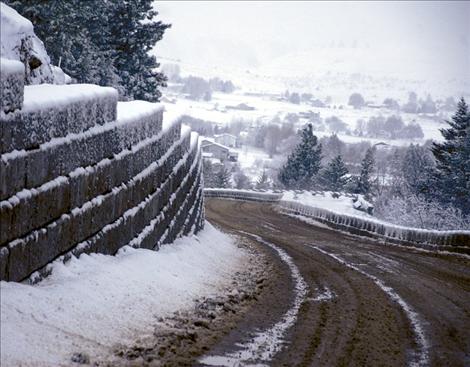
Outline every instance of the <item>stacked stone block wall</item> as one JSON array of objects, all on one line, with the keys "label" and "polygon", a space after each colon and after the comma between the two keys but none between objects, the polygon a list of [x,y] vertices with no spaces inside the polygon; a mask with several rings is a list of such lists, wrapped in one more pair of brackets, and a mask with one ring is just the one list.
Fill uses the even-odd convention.
[{"label": "stacked stone block wall", "polygon": [[2,135],[0,170],[0,279],[18,281],[43,277],[51,271],[50,263],[55,260],[67,260],[73,255],[95,252],[113,254],[126,245],[157,249],[160,244],[171,242],[178,236],[198,231],[203,227],[201,159],[197,137],[184,127],[181,120],[163,123],[164,115],[162,106],[138,101],[117,103],[117,95],[114,90],[92,86],[75,87],[80,93],[63,89],[73,86],[56,86],[48,90],[51,97],[60,92],[71,93],[73,98],[61,100],[57,105],[50,103],[47,108],[39,107],[29,100],[29,89],[39,86],[26,87],[24,103],[12,111],[11,102],[2,112],[0,119]]}]

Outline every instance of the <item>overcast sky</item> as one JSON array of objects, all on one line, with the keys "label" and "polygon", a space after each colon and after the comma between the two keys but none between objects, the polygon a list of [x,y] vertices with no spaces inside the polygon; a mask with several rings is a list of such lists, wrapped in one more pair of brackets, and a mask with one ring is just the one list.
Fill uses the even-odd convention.
[{"label": "overcast sky", "polygon": [[368,50],[363,53],[373,59],[379,54],[399,54],[394,63],[413,64],[420,70],[426,63],[430,70],[446,69],[452,74],[470,77],[470,2],[439,2],[435,1],[423,2],[371,2],[303,2],[207,1],[156,1],[156,8],[160,13],[160,19],[173,24],[157,47],[157,55],[182,59],[186,62],[212,64],[223,62],[235,66],[261,66],[278,57],[316,49],[320,46],[343,46]]}]

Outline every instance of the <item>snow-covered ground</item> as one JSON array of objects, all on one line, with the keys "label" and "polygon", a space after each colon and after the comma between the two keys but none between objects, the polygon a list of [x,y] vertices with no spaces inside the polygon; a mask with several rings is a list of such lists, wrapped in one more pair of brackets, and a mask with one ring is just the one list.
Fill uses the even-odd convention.
[{"label": "snow-covered ground", "polygon": [[97,254],[82,255],[66,264],[54,263],[52,275],[35,286],[5,281],[0,282],[1,300],[1,366],[48,366],[69,364],[73,353],[85,353],[91,357],[109,354],[117,343],[130,343],[135,340],[152,334],[157,317],[164,317],[176,311],[191,310],[196,298],[211,295],[231,282],[233,274],[242,268],[248,255],[234,243],[233,239],[206,223],[205,229],[196,236],[179,239],[172,244],[163,246],[158,252],[142,249],[124,248],[115,256]]}]

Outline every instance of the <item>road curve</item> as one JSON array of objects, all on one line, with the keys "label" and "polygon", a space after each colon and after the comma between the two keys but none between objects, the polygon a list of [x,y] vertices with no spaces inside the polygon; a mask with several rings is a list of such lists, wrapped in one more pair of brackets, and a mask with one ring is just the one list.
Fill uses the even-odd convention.
[{"label": "road curve", "polygon": [[201,366],[262,364],[277,366],[470,366],[470,257],[432,253],[396,246],[384,245],[379,242],[334,231],[323,225],[313,225],[280,213],[272,205],[228,200],[206,199],[206,216],[209,221],[224,230],[265,246],[277,265],[276,279],[267,296],[259,300],[242,322],[203,356],[197,364]]}]

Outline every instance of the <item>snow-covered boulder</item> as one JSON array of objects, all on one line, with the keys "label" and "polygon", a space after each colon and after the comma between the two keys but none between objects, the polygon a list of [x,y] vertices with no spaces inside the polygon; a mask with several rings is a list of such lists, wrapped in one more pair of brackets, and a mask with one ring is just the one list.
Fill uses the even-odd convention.
[{"label": "snow-covered boulder", "polygon": [[24,69],[25,84],[39,84],[44,83],[65,84],[65,74],[58,68],[53,70],[50,64],[50,59],[45,49],[43,42],[35,35],[32,23],[10,7],[0,2],[0,54],[2,58],[19,61],[24,65]]},{"label": "snow-covered boulder", "polygon": [[360,195],[355,198],[353,198],[353,205],[354,209],[367,213],[371,215],[373,214],[373,209],[374,209],[373,205],[366,200]]}]

